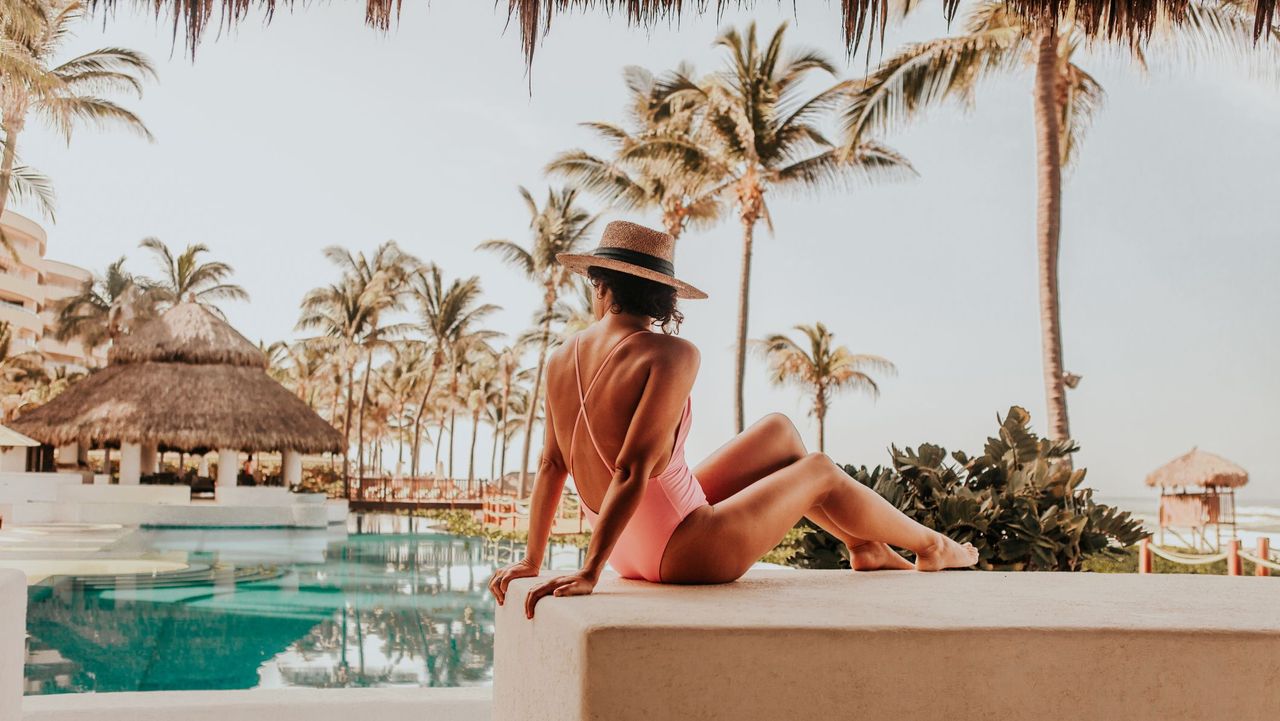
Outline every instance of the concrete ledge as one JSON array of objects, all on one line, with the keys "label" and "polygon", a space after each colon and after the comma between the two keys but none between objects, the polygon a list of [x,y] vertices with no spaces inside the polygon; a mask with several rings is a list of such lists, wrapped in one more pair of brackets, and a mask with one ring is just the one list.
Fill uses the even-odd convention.
[{"label": "concrete ledge", "polygon": [[60,486],[57,493],[57,499],[60,504],[88,504],[109,503],[113,504],[130,503],[165,505],[185,505],[190,503],[191,497],[190,488],[186,486],[170,485],[77,485]]},{"label": "concrete ledge", "polygon": [[217,488],[215,494],[217,503],[231,505],[258,506],[289,506],[295,503],[293,495],[287,488],[279,487],[226,486]]},{"label": "concrete ledge", "polygon": [[[350,721],[358,719],[375,719],[379,721],[487,721],[490,717],[491,693],[489,688],[456,688],[422,689],[378,688],[321,690],[305,689],[117,693],[27,697],[22,706],[22,721]],[[18,716],[0,716],[6,721]]]},{"label": "concrete ledge", "polygon": [[6,472],[0,474],[0,501],[17,504],[29,501],[37,501],[52,502],[57,500],[59,489],[65,486],[80,486],[84,479],[77,473],[52,473]]},{"label": "concrete ledge", "polygon": [[1280,582],[1267,578],[1089,574],[754,571],[738,583],[711,587],[672,587],[608,578],[591,597],[543,599],[532,623],[523,618],[523,597],[534,581],[516,581],[496,620],[494,720],[599,719],[618,721],[669,719],[729,720],[815,718],[885,721],[1069,718],[1138,721],[1273,721],[1280,707]]},{"label": "concrete ledge", "polygon": [[27,585],[25,574],[9,569],[0,569],[0,721],[20,718],[23,688],[24,658],[25,654]]}]

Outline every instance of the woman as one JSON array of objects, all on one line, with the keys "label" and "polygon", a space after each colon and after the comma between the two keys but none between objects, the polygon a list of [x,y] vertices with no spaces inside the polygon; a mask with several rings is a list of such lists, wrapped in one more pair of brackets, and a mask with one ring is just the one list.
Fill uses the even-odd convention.
[{"label": "woman", "polygon": [[[511,580],[539,575],[555,511],[570,473],[593,531],[583,570],[538,584],[526,597],[526,615],[532,619],[536,603],[546,595],[571,596],[591,593],[607,560],[624,577],[667,583],[725,583],[738,578],[805,516],[846,543],[854,570],[911,569],[930,571],[975,565],[978,551],[914,522],[874,492],[851,478],[822,453],[807,453],[793,424],[782,414],[769,415],[726,444],[691,472],[683,454],[691,415],[690,394],[700,362],[695,346],[672,335],[682,320],[676,298],[706,298],[704,293],[674,277],[672,236],[631,223],[614,221],[605,228],[600,247],[588,254],[560,254],[557,259],[569,269],[588,276],[594,288],[594,323],[555,352],[547,363],[546,438],[531,503],[529,541],[525,558],[497,572],[488,586],[501,605]],[[889,544],[915,552],[914,565],[892,550]]]}]

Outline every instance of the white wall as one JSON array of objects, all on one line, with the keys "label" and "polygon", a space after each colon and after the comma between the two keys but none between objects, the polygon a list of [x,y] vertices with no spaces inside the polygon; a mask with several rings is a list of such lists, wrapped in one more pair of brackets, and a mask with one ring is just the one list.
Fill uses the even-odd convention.
[{"label": "white wall", "polygon": [[83,484],[83,477],[78,473],[39,473],[17,472],[0,472],[0,502],[17,504],[29,501],[55,502],[58,497],[58,490],[65,486],[77,486]]},{"label": "white wall", "polygon": [[26,472],[26,465],[27,449],[24,447],[16,447],[12,448],[7,448],[0,452],[0,472]]},{"label": "white wall", "polygon": [[58,488],[57,501],[62,504],[133,503],[167,505],[186,505],[190,503],[190,488],[185,486],[163,485],[123,485],[69,485]]},{"label": "white wall", "polygon": [[27,589],[26,578],[23,573],[9,569],[0,569],[0,721],[18,720],[22,713],[23,669],[25,654],[25,632]]}]

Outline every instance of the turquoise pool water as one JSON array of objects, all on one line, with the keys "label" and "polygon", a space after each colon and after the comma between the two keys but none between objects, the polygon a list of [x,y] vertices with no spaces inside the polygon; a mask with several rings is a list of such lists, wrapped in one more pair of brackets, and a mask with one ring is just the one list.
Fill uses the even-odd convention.
[{"label": "turquoise pool water", "polygon": [[[492,569],[523,549],[434,532],[420,519],[389,516],[353,516],[346,531],[139,530],[125,536],[108,552],[117,556],[186,557],[189,568],[171,573],[141,576],[52,577],[30,589],[26,694],[285,687],[434,686],[484,685],[491,682],[494,604],[483,590]],[[567,569],[579,562],[577,549],[556,549],[551,565]]]}]

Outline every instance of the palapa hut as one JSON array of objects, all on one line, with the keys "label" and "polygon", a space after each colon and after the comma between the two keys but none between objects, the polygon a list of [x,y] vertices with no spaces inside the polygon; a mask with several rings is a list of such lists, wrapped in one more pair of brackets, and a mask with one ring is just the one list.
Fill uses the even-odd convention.
[{"label": "palapa hut", "polygon": [[[1194,448],[1147,475],[1145,480],[1146,486],[1159,488],[1161,493],[1159,510],[1160,540],[1162,545],[1166,528],[1191,548],[1209,547],[1216,551],[1221,546],[1221,525],[1229,525],[1234,538],[1236,527],[1234,490],[1248,483],[1248,471],[1218,455]],[[1176,529],[1189,529],[1191,539],[1183,538]],[[1215,531],[1214,541],[1210,544],[1207,530],[1211,525]]]},{"label": "palapa hut", "polygon": [[157,450],[203,453],[218,449],[218,486],[235,485],[239,452],[276,451],[283,453],[283,475],[287,486],[301,480],[301,453],[340,452],[345,444],[342,435],[296,396],[266,374],[267,359],[256,346],[204,306],[184,301],[136,330],[112,347],[107,367],[78,382],[46,404],[12,422],[15,429],[48,445],[121,448],[120,484],[137,484],[142,474],[155,473]]}]

